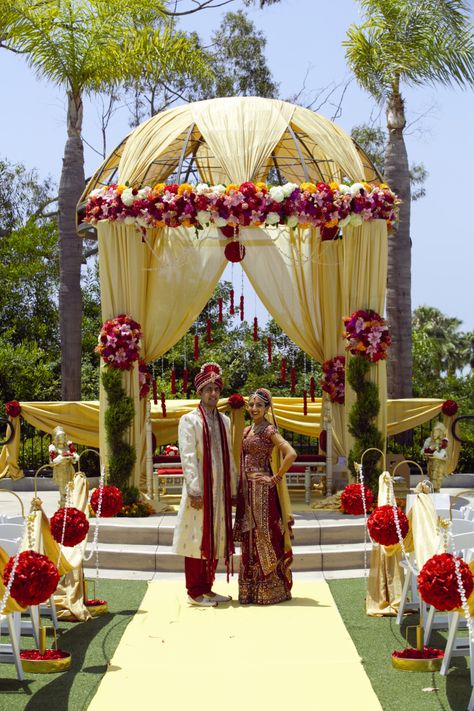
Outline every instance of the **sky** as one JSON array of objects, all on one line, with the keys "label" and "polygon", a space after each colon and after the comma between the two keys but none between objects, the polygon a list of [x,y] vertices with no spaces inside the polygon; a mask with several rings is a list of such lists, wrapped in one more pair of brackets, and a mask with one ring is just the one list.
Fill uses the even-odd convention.
[{"label": "sky", "polygon": [[[403,88],[409,126],[405,135],[410,163],[423,163],[428,171],[425,197],[412,205],[412,308],[426,303],[462,320],[462,330],[474,330],[474,222],[466,215],[472,200],[467,193],[470,171],[474,156],[473,128],[474,100],[472,91],[453,88],[429,87]],[[342,44],[348,25],[361,21],[355,0],[339,0],[337,5],[310,0],[282,0],[279,4],[261,10],[256,7],[246,9],[253,22],[267,36],[266,57],[274,78],[280,88],[280,98],[288,99],[307,86],[300,102],[307,103],[319,89],[332,85],[343,85],[351,76],[346,66]],[[42,177],[50,176],[58,183],[66,134],[66,106],[64,90],[37,78],[21,56],[2,51],[0,57],[0,158],[23,163],[29,168],[36,168]],[[349,133],[353,126],[373,120],[384,127],[384,115],[366,92],[352,80],[344,96],[341,116],[335,121]],[[218,26],[225,11],[242,8],[240,0],[224,8],[209,10],[186,17],[180,22],[184,30],[196,30],[206,41]],[[84,139],[100,150],[100,126],[98,101],[92,97],[85,102]],[[123,108],[114,115],[108,134],[108,151],[112,150],[129,131],[127,110]],[[86,175],[90,175],[101,162],[101,157],[86,145]],[[335,108],[328,103],[318,110],[331,119]],[[333,94],[339,101],[340,89]]]}]

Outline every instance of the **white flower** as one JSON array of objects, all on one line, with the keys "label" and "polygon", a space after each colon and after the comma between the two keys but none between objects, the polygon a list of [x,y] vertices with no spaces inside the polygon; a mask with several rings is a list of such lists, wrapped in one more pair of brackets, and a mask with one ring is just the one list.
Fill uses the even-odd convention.
[{"label": "white flower", "polygon": [[145,186],[139,190],[137,195],[135,199],[146,199],[151,191],[151,187],[147,186]]},{"label": "white flower", "polygon": [[350,191],[352,195],[353,196],[357,195],[364,187],[361,183],[355,183],[350,187]]},{"label": "white flower", "polygon": [[351,225],[355,226],[359,226],[361,225],[363,221],[361,216],[358,214],[353,213],[352,215],[351,213],[350,219]]},{"label": "white flower", "polygon": [[137,216],[136,220],[139,225],[144,227],[148,227],[149,225],[149,219],[143,216]]},{"label": "white flower", "polygon": [[133,195],[133,189],[131,188],[126,188],[122,193],[121,197],[123,204],[127,206],[131,206],[137,198],[138,196]]},{"label": "white flower", "polygon": [[295,228],[298,224],[298,216],[294,215],[289,215],[285,223],[291,228]]},{"label": "white flower", "polygon": [[273,212],[269,212],[265,220],[265,223],[271,225],[277,224],[280,220],[280,215],[276,212],[271,211]]},{"label": "white flower", "polygon": [[123,220],[124,224],[135,224],[135,217],[132,216],[128,216]]},{"label": "white flower", "polygon": [[352,194],[351,192],[351,188],[348,186],[344,184],[340,184],[338,190],[339,193],[344,195],[345,194]]},{"label": "white flower", "polygon": [[340,228],[344,228],[346,226],[351,223],[351,215],[349,215],[339,221],[338,225]]},{"label": "white flower", "polygon": [[55,445],[51,443],[48,448],[48,451],[51,452],[55,452],[57,451]]},{"label": "white flower", "polygon": [[226,219],[219,216],[214,220],[214,224],[218,227],[223,227],[227,225],[227,221]]},{"label": "white flower", "polygon": [[286,183],[286,184],[282,186],[283,193],[285,198],[289,197],[292,193],[293,191],[299,187],[297,184],[291,183]]},{"label": "white flower", "polygon": [[89,194],[89,198],[92,198],[97,197],[103,194],[104,190],[103,188],[96,188]]},{"label": "white flower", "polygon": [[195,188],[195,193],[198,195],[204,194],[208,192],[209,190],[209,185],[206,183],[198,183]]},{"label": "white flower", "polygon": [[204,226],[209,224],[211,216],[211,212],[203,210],[199,210],[196,216],[199,223]]},{"label": "white flower", "polygon": [[219,184],[211,187],[211,191],[215,193],[221,194],[225,193],[226,189],[224,185],[220,184]]},{"label": "white flower", "polygon": [[280,203],[285,199],[285,196],[284,191],[282,186],[275,186],[271,188],[270,187],[269,193],[271,197],[275,202]]}]

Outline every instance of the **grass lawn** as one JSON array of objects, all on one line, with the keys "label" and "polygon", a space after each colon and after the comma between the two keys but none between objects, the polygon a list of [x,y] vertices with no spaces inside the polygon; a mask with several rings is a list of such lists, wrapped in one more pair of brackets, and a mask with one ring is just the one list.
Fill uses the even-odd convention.
[{"label": "grass lawn", "polygon": [[[417,625],[418,615],[407,615],[400,630],[395,618],[383,617],[378,618],[368,617],[365,613],[365,579],[350,579],[329,581],[330,588],[344,622],[354,642],[368,676],[384,711],[466,711],[471,692],[468,658],[464,657],[453,658],[448,676],[442,676],[438,673],[418,673],[397,671],[391,665],[391,654],[395,649],[404,649],[406,626]],[[431,637],[430,646],[444,648],[446,640],[446,632],[434,630]],[[415,630],[409,630],[409,642],[415,645]],[[429,691],[422,689],[435,689]]]},{"label": "grass lawn", "polygon": [[[72,662],[70,671],[56,674],[26,674],[25,682],[18,682],[13,664],[2,664],[0,671],[0,711],[17,711],[25,709],[29,711],[49,710],[56,711],[82,711],[86,709],[95,693],[110,660],[115,651],[127,625],[137,611],[145,593],[147,584],[141,581],[101,580],[98,585],[97,595],[109,603],[109,614],[89,620],[87,623],[73,623],[61,622],[58,643],[59,647],[72,653]],[[34,647],[32,638],[22,637],[22,648]],[[50,647],[51,638],[47,639]]]}]

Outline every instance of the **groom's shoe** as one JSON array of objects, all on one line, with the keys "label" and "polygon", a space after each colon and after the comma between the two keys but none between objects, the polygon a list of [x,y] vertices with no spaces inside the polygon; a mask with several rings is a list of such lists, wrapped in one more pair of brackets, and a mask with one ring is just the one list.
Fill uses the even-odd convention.
[{"label": "groom's shoe", "polygon": [[213,601],[217,603],[221,603],[230,602],[233,598],[229,595],[221,595],[212,591],[209,593],[205,593],[204,596],[205,597],[211,601]]},{"label": "groom's shoe", "polygon": [[215,598],[210,598],[205,595],[194,598],[188,595],[188,602],[192,605],[202,607],[217,607],[218,602]]}]

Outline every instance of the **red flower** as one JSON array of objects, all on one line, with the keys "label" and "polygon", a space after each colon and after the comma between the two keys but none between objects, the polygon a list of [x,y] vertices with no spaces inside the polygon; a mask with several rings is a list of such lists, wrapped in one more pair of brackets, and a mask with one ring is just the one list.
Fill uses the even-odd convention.
[{"label": "red flower", "polygon": [[89,600],[85,600],[84,603],[87,607],[92,607],[99,606],[107,604],[107,601],[99,599],[91,599]]},{"label": "red flower", "polygon": [[20,653],[20,658],[26,660],[42,661],[62,659],[70,656],[70,653],[59,649],[46,649],[42,655],[39,650],[35,649],[36,650],[22,650]]},{"label": "red flower", "polygon": [[[110,485],[102,487],[102,502],[100,516],[103,517],[112,517],[117,515],[121,511],[123,504],[122,495],[120,491],[117,487]],[[100,486],[94,490],[91,497],[90,504],[93,511],[97,513],[98,509]]]},{"label": "red flower", "polygon": [[228,399],[228,403],[232,409],[240,409],[246,404],[242,395],[238,393],[233,393]]},{"label": "red flower", "polygon": [[235,263],[242,261],[245,256],[245,246],[241,244],[237,239],[227,244],[224,250],[224,254],[228,261]]},{"label": "red flower", "polygon": [[105,321],[101,329],[99,336],[99,344],[95,349],[100,355],[106,364],[112,367],[123,370],[131,370],[134,362],[139,358],[140,342],[142,334],[140,325],[128,316],[124,314],[120,314],[116,318]]},{"label": "red flower", "polygon": [[[51,532],[55,540],[59,543],[62,541],[65,546],[70,547],[74,546],[80,543],[86,538],[89,528],[89,522],[83,512],[74,507],[68,507],[67,509],[61,508],[56,512],[51,519],[50,524]],[[62,540],[64,519],[65,512],[66,514],[66,524],[64,534],[64,540]]]},{"label": "red flower", "polygon": [[439,649],[424,646],[422,650],[420,650],[413,648],[409,648],[402,650],[392,652],[392,657],[400,658],[405,659],[435,659],[444,657],[444,651]]},{"label": "red flower", "polygon": [[[57,568],[46,556],[27,549],[19,555],[18,561],[10,594],[20,606],[25,607],[42,603],[49,599],[57,588],[60,576]],[[12,556],[4,569],[3,578],[4,586],[8,585],[13,566],[15,556]]]},{"label": "red flower", "polygon": [[[460,607],[462,603],[455,568],[455,561],[453,555],[445,553],[440,555],[435,555],[426,562],[418,576],[418,589],[422,598],[427,604],[432,605],[438,610],[445,611],[451,611]],[[474,588],[474,581],[470,568],[462,559],[458,558],[462,583],[467,599],[471,594]]]},{"label": "red flower", "polygon": [[20,415],[21,410],[21,406],[19,402],[15,400],[14,400],[7,403],[6,403],[5,407],[7,415],[12,418],[17,417]]},{"label": "red flower", "polygon": [[254,183],[250,182],[245,182],[240,185],[239,191],[243,194],[245,198],[249,198],[253,197],[256,193],[257,189]]},{"label": "red flower", "polygon": [[[374,509],[367,522],[367,527],[372,540],[382,545],[387,546],[396,545],[399,541],[394,516],[393,507],[389,505],[383,505]],[[397,507],[398,516],[403,540],[408,533],[409,527],[409,523],[407,517],[401,509]]]},{"label": "red flower", "polygon": [[459,407],[456,401],[449,399],[443,403],[442,408],[442,413],[447,416],[454,416],[457,412],[459,408]]},{"label": "red flower", "polygon": [[[344,512],[353,515],[360,515],[364,513],[361,486],[360,484],[352,484],[345,487],[345,488],[341,495],[341,502]],[[365,486],[364,488],[366,507],[366,511],[369,511],[373,507],[374,498],[372,490]]]}]

